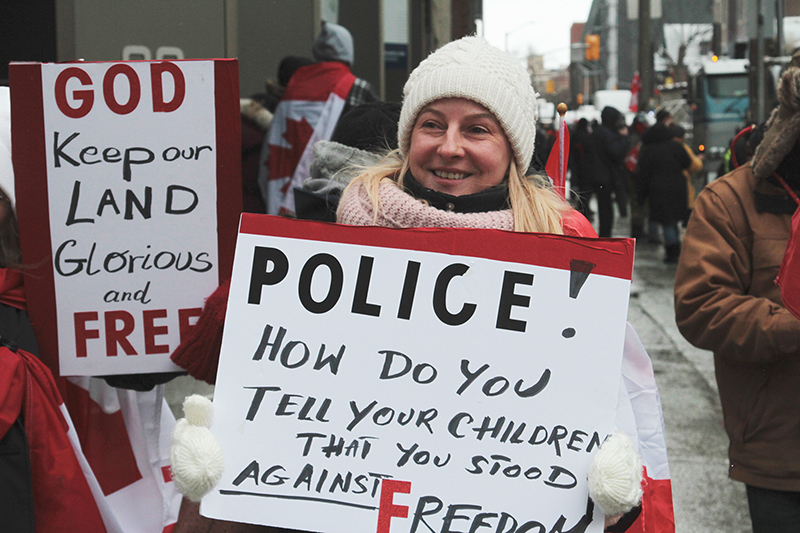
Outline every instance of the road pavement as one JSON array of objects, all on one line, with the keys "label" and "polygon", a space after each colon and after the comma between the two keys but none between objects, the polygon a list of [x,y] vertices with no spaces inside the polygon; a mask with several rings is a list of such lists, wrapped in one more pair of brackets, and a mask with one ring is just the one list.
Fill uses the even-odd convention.
[{"label": "road pavement", "polygon": [[[663,408],[672,484],[677,533],[751,533],[744,486],[727,478],[727,437],[724,431],[711,353],[693,347],[679,334],[674,320],[672,291],[676,266],[663,263],[663,246],[637,242],[634,272],[628,316],[652,359]],[[182,416],[181,403],[187,395],[195,392],[212,397],[214,388],[187,376],[168,383],[166,393],[167,399],[177,417]],[[623,218],[616,221],[614,237],[627,237],[628,219]]]}]

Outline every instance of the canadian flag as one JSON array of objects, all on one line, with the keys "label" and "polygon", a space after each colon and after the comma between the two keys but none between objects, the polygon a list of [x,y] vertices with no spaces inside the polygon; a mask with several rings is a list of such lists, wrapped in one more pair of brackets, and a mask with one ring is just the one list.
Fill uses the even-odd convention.
[{"label": "canadian flag", "polygon": [[673,507],[663,416],[660,399],[650,359],[632,326],[628,322],[626,332],[622,368],[622,378],[619,403],[616,422],[617,428],[629,435],[638,447],[644,470],[643,485],[642,512],[626,533],[675,533],[675,528]]},{"label": "canadian flag", "polygon": [[66,418],[71,421],[71,440],[79,456],[86,457],[82,465],[103,518],[107,533],[170,533],[175,528],[182,498],[171,478],[169,450],[175,419],[163,396],[164,385],[158,385],[152,391],[141,392],[110,387],[102,378],[81,377],[64,379]]},{"label": "canadian flag", "polygon": [[320,140],[329,140],[344,108],[348,95],[356,79],[347,65],[337,62],[323,62],[299,68],[292,76],[276,109],[269,133],[265,140],[268,150],[263,149],[259,180],[262,187],[267,186],[267,214],[294,215],[294,187],[300,187],[309,176],[314,144]]},{"label": "canadian flag", "polygon": [[640,83],[641,85],[640,77],[637,71],[632,78],[631,87],[631,100],[629,106],[629,110],[634,113],[638,112],[639,106],[639,101]]}]

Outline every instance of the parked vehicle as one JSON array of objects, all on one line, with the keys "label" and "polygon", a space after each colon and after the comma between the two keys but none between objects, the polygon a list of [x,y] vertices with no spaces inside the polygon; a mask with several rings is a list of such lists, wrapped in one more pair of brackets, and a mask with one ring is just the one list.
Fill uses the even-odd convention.
[{"label": "parked vehicle", "polygon": [[745,123],[750,104],[749,91],[749,59],[716,58],[708,58],[703,60],[703,65],[694,78],[690,100],[693,106],[693,144],[698,151],[706,153],[711,159],[720,158],[726,152],[733,137]]}]

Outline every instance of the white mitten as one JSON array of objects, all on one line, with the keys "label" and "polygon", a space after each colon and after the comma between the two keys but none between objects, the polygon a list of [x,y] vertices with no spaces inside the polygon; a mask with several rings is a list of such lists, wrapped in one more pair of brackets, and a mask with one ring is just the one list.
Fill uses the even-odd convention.
[{"label": "white mitten", "polygon": [[593,501],[597,504],[607,517],[618,515],[628,512],[640,503],[642,495],[642,464],[630,438],[624,432],[616,431],[607,438],[593,458],[588,473],[589,494]]},{"label": "white mitten", "polygon": [[213,403],[204,396],[195,394],[186,398],[183,405],[185,418],[178,420],[172,436],[171,457],[171,467],[173,478],[179,491],[192,501],[200,501],[220,480],[223,472],[224,464],[221,447],[210,430],[213,416]]}]

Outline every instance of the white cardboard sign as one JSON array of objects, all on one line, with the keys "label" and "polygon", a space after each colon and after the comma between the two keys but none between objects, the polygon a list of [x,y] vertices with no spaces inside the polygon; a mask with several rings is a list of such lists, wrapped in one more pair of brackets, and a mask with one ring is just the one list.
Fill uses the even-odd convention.
[{"label": "white cardboard sign", "polygon": [[96,375],[179,370],[168,358],[180,341],[180,335],[194,323],[207,296],[218,286],[224,254],[218,249],[219,230],[224,224],[220,200],[228,201],[230,193],[217,194],[220,182],[237,193],[239,200],[229,204],[237,219],[242,208],[239,169],[226,164],[231,147],[237,161],[238,143],[219,142],[219,128],[229,128],[229,108],[237,122],[225,135],[235,137],[239,126],[234,89],[219,91],[236,73],[235,62],[198,61],[43,64],[13,64],[12,91],[13,141],[23,253],[30,264],[50,263],[45,273],[35,273],[25,280],[35,321],[52,327],[39,337],[54,335],[58,347],[43,346],[45,359],[57,352],[60,375]]},{"label": "white cardboard sign", "polygon": [[223,447],[226,471],[218,488],[203,500],[202,513],[210,517],[312,531],[341,532],[603,531],[603,517],[589,506],[586,474],[593,453],[613,429],[633,257],[630,240],[600,240],[482,230],[394,230],[329,225],[245,214],[240,226],[215,395],[215,420],[212,430]]}]

